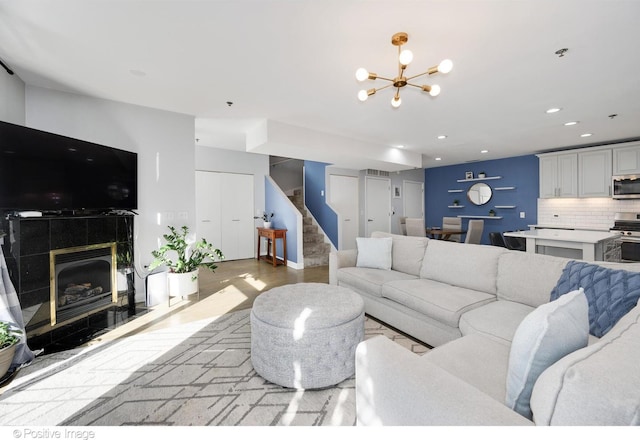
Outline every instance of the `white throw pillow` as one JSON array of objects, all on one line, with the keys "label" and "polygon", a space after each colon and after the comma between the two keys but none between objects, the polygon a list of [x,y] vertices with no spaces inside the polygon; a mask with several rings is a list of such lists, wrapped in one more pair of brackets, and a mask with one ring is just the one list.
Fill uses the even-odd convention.
[{"label": "white throw pillow", "polygon": [[547,368],[568,354],[587,346],[589,332],[588,303],[583,288],[561,295],[557,300],[541,305],[525,317],[517,329],[511,345],[506,387],[506,405],[527,418],[532,419],[530,400],[533,387],[540,374]]},{"label": "white throw pillow", "polygon": [[357,237],[357,259],[356,266],[361,267],[381,269],[390,270],[392,263],[392,237],[380,238],[371,238]]}]

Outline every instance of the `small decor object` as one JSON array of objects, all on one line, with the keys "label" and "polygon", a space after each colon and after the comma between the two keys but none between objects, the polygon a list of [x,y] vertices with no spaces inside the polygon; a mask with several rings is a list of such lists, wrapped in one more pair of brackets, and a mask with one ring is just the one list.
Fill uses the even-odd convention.
[{"label": "small decor object", "polygon": [[493,217],[494,215],[495,217],[496,213],[492,208],[489,212],[489,216]]},{"label": "small decor object", "polygon": [[486,173],[484,172],[479,172],[478,174],[478,178],[486,178]]},{"label": "small decor object", "polygon": [[4,377],[10,367],[14,357],[17,345],[21,340],[22,331],[14,327],[10,322],[0,321],[0,378]]},{"label": "small decor object", "polygon": [[198,292],[198,267],[203,266],[213,271],[217,268],[216,261],[224,259],[223,253],[204,238],[196,242],[190,242],[187,237],[189,230],[187,226],[182,226],[179,230],[172,226],[169,226],[170,233],[162,235],[167,243],[151,253],[155,260],[149,266],[149,271],[163,265],[169,269],[168,277],[169,296],[185,296]]},{"label": "small decor object", "polygon": [[263,212],[262,218],[263,220],[263,227],[266,229],[270,229],[272,225],[271,219],[274,215],[274,213],[267,214],[266,212]]},{"label": "small decor object", "polygon": [[401,198],[401,190],[400,186],[394,186],[393,194],[393,198]]},{"label": "small decor object", "polygon": [[465,179],[473,179],[473,172],[469,171],[468,170],[465,174]]},{"label": "small decor object", "polygon": [[455,206],[459,206],[459,201],[460,200],[456,199],[453,201],[453,205]]}]

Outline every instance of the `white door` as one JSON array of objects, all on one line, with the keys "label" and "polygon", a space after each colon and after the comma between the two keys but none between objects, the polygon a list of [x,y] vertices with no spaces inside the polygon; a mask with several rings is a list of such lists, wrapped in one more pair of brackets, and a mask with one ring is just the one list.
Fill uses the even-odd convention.
[{"label": "white door", "polygon": [[403,211],[405,217],[414,218],[424,218],[424,207],[423,184],[422,182],[409,181],[405,180],[403,183],[404,198],[403,199]]},{"label": "white door", "polygon": [[201,171],[196,171],[196,234],[198,239],[203,238],[214,245],[217,249],[221,247],[221,231],[220,186],[220,173]]},{"label": "white door", "polygon": [[390,183],[389,179],[367,176],[365,179],[366,190],[365,201],[365,234],[369,238],[372,232],[377,231],[390,232],[391,195]]},{"label": "white door", "polygon": [[336,210],[339,215],[339,235],[341,238],[339,245],[339,249],[356,249],[356,238],[359,232],[358,221],[358,214],[359,210],[358,199],[358,177],[351,176],[335,175],[330,175],[330,204]]},{"label": "white door", "polygon": [[255,254],[254,245],[256,235],[255,222],[253,216],[254,201],[253,186],[253,175],[222,173],[220,189],[221,205],[221,249],[227,260],[232,260],[253,258]]},{"label": "white door", "polygon": [[206,239],[220,249],[227,260],[232,260],[254,258],[255,254],[254,246],[256,233],[253,215],[254,204],[253,183],[253,175],[248,175],[200,171],[196,171],[196,203],[197,235]]}]

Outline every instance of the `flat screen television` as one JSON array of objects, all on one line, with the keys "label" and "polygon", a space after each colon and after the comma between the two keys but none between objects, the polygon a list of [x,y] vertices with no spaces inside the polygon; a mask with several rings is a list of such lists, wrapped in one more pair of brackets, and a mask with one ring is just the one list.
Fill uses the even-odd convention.
[{"label": "flat screen television", "polygon": [[40,211],[44,213],[63,213],[81,211],[137,210],[137,154],[135,153],[0,121],[0,211]]}]

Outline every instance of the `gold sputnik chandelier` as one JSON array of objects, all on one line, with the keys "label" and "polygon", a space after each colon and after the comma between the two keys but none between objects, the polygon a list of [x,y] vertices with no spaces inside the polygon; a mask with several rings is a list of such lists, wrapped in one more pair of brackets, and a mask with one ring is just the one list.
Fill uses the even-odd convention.
[{"label": "gold sputnik chandelier", "polygon": [[405,70],[413,59],[413,54],[409,49],[402,50],[402,46],[408,41],[408,33],[400,32],[393,35],[391,41],[393,45],[398,47],[398,73],[396,77],[392,79],[379,76],[377,74],[369,72],[363,68],[359,68],[356,72],[356,79],[360,81],[380,79],[391,82],[387,85],[382,87],[359,91],[358,95],[359,101],[366,101],[368,97],[379,91],[391,87],[395,87],[396,91],[391,101],[392,107],[397,108],[401,105],[400,90],[407,85],[419,88],[423,91],[428,93],[432,96],[437,96],[440,92],[440,86],[436,85],[419,85],[411,83],[413,79],[426,75],[431,75],[438,72],[443,73],[447,73],[452,70],[453,64],[451,60],[446,59],[436,66],[430,68],[425,72],[409,77],[405,77]]}]

